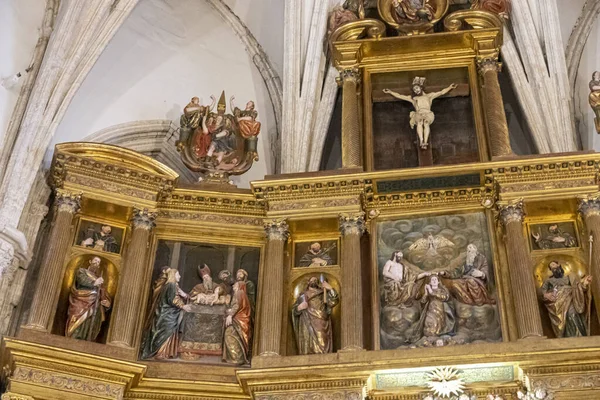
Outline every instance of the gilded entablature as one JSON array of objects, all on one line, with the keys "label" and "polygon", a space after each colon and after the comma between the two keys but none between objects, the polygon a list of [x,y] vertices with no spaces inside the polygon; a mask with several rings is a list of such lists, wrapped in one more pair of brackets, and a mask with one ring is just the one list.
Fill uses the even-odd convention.
[{"label": "gilded entablature", "polygon": [[157,201],[167,196],[173,189],[177,182],[178,174],[169,168],[150,158],[127,149],[109,145],[88,143],[65,143],[56,146],[51,176],[53,187],[82,192],[89,198],[96,198],[100,200],[113,200],[117,198],[126,204],[151,207],[155,207]]}]

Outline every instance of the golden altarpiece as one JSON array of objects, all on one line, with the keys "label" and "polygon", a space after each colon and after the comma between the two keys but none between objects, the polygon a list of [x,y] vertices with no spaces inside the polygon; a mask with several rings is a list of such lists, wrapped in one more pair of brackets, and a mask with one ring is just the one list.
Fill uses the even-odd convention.
[{"label": "golden altarpiece", "polygon": [[[251,183],[251,189],[238,189],[226,182],[229,174],[244,173],[256,157],[256,116],[253,103],[229,116],[221,100],[215,114],[192,100],[183,117],[179,146],[186,164],[206,173],[204,182],[194,185],[181,184],[175,171],[150,158],[117,146],[88,143],[57,144],[51,172],[55,209],[30,310],[16,337],[4,338],[2,352],[4,399],[374,399],[600,399],[600,203],[599,190],[600,156],[594,153],[518,157],[512,153],[498,80],[503,23],[500,16],[481,9],[450,11],[445,1],[428,1],[412,15],[409,2],[380,0],[374,18],[363,9],[338,8],[338,17],[354,14],[330,34],[331,59],[339,69],[342,92],[342,168],[334,171],[276,176]],[[211,131],[213,124],[239,124],[237,142],[222,128]],[[195,129],[214,133],[213,142],[195,134]],[[204,113],[194,123],[195,110]]]}]

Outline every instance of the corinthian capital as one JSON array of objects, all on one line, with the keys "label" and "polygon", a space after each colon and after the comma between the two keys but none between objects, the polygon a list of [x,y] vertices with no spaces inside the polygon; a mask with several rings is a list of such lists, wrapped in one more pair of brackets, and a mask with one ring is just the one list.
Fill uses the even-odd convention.
[{"label": "corinthian capital", "polygon": [[340,71],[340,75],[338,79],[338,84],[344,84],[342,83],[349,80],[358,83],[360,80],[360,72],[358,68],[356,67],[347,67],[339,70]]},{"label": "corinthian capital", "polygon": [[518,199],[503,205],[501,204],[498,205],[499,216],[500,220],[505,226],[512,222],[516,222],[521,223],[525,215],[524,208],[524,203],[523,199]]},{"label": "corinthian capital", "polygon": [[75,194],[61,190],[56,192],[56,197],[55,202],[57,206],[58,212],[66,212],[74,214],[80,209],[81,205],[81,201],[82,193]]},{"label": "corinthian capital", "polygon": [[269,220],[265,220],[264,225],[266,236],[269,241],[276,240],[286,241],[289,237],[289,227],[285,219],[273,219]]},{"label": "corinthian capital", "polygon": [[578,197],[579,203],[578,209],[581,214],[584,218],[589,216],[596,215],[600,215],[600,192],[594,194],[586,195]]},{"label": "corinthian capital", "polygon": [[365,230],[365,215],[363,211],[359,213],[345,214],[339,214],[339,227],[340,231],[343,236],[350,235],[357,235],[361,236]]},{"label": "corinthian capital", "polygon": [[136,229],[141,229],[150,230],[155,227],[155,220],[157,216],[157,212],[152,212],[145,208],[143,209],[134,208],[132,220],[133,228]]},{"label": "corinthian capital", "polygon": [[498,60],[498,54],[494,54],[487,56],[478,58],[477,61],[478,70],[481,75],[484,75],[486,72],[491,71],[498,73],[501,69],[501,65]]}]

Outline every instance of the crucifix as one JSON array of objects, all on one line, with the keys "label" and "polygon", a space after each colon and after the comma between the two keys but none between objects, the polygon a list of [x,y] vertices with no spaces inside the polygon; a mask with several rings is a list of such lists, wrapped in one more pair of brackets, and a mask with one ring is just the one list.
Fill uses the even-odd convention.
[{"label": "crucifix", "polygon": [[430,125],[435,121],[435,116],[431,109],[433,100],[446,94],[453,90],[458,86],[454,83],[439,92],[426,93],[424,90],[426,78],[422,77],[415,77],[412,84],[412,96],[402,95],[389,89],[383,89],[384,93],[389,94],[396,98],[410,103],[414,106],[415,110],[410,112],[410,125],[412,129],[416,128],[419,141],[419,146],[421,150],[419,154],[420,159],[425,151],[431,156],[431,150],[429,145],[430,129]]}]

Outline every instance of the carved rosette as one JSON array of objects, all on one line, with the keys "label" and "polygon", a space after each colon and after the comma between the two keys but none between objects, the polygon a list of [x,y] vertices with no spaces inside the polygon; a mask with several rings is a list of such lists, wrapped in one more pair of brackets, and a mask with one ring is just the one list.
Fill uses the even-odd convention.
[{"label": "carved rosette", "polygon": [[512,222],[516,222],[521,223],[525,215],[524,207],[524,203],[523,199],[518,199],[507,204],[498,206],[499,216],[501,223],[505,226]]},{"label": "carved rosette", "polygon": [[138,229],[151,230],[156,226],[155,221],[157,214],[156,212],[152,212],[145,208],[143,209],[139,209],[135,208],[133,214],[132,220],[133,228]]},{"label": "carved rosette", "polygon": [[578,209],[582,216],[586,217],[594,215],[600,215],[600,193],[595,193],[597,194],[583,196],[579,197],[579,204]]},{"label": "carved rosette", "polygon": [[82,193],[75,194],[63,191],[57,191],[55,203],[59,212],[67,212],[73,214],[77,213],[81,207],[81,203]]},{"label": "carved rosette", "polygon": [[266,236],[269,241],[279,240],[284,242],[288,240],[289,236],[289,226],[285,219],[274,219],[272,220],[265,221],[264,225]]},{"label": "carved rosette", "polygon": [[479,58],[477,61],[478,70],[481,76],[488,72],[491,71],[498,73],[501,71],[501,63],[499,63],[497,54],[492,56]]},{"label": "carved rosette", "polygon": [[364,211],[359,213],[351,214],[339,214],[339,226],[340,232],[343,236],[352,235],[356,235],[361,236],[365,231],[365,215]]}]

